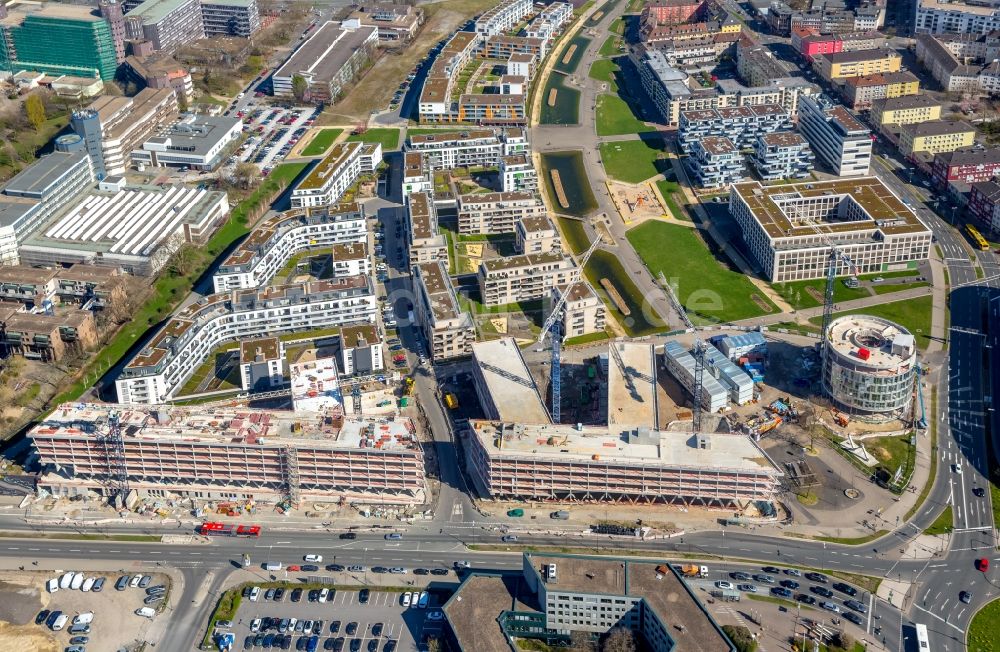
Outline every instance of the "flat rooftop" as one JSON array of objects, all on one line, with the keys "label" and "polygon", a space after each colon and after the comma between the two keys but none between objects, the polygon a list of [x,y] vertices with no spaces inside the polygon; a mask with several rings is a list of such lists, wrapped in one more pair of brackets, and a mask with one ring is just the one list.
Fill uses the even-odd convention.
[{"label": "flat rooftop", "polygon": [[[609,427],[657,427],[657,389],[655,360],[653,346],[649,344],[629,342],[614,342],[609,345],[608,412]],[[618,362],[619,357],[624,366],[624,370]]]},{"label": "flat rooftop", "polygon": [[266,337],[242,341],[240,344],[240,362],[243,364],[273,360],[277,360],[280,356],[281,344],[278,338],[274,337]]},{"label": "flat rooftop", "polygon": [[409,135],[408,140],[412,146],[419,146],[425,150],[436,145],[444,146],[461,144],[470,141],[485,139],[498,139],[497,133],[491,129],[470,129],[461,131],[449,130],[443,130],[433,133]]},{"label": "flat rooftop", "polygon": [[186,4],[191,0],[146,0],[127,13],[128,16],[142,16],[144,24],[154,24],[160,22],[170,14]]},{"label": "flat rooftop", "polygon": [[[435,262],[416,265],[419,277],[425,287],[435,319],[444,321],[458,318],[464,314],[458,304],[455,296],[453,287],[442,263]],[[471,325],[471,317],[467,316]]]},{"label": "flat rooftop", "polygon": [[33,286],[46,284],[58,275],[56,269],[39,269],[34,267],[22,265],[0,265],[0,285],[14,284],[15,285],[29,285]]},{"label": "flat rooftop", "polygon": [[501,575],[485,575],[475,574],[467,578],[443,608],[462,649],[471,652],[510,652],[511,648],[496,619],[502,611],[537,612],[537,601],[521,574],[508,573]]},{"label": "flat rooftop", "polygon": [[[249,408],[160,406],[141,409],[128,405],[108,404],[64,403],[54,410],[42,423],[31,430],[29,437],[40,435],[78,437],[106,429],[110,412],[117,412],[125,441],[202,443],[208,445],[238,446],[253,445],[273,447],[305,446],[315,448],[351,449],[362,448],[386,451],[420,450],[420,446],[413,436],[413,423],[407,417],[368,419],[328,419],[326,415],[274,410],[262,410]],[[379,434],[381,445],[375,447],[371,436],[364,434],[370,425]]]},{"label": "flat rooftop", "polygon": [[325,184],[329,183],[331,175],[337,174],[339,169],[351,158],[357,155],[362,146],[361,142],[345,142],[334,145],[330,151],[308,174],[295,188],[295,190],[310,190],[322,188]]},{"label": "flat rooftop", "polygon": [[879,49],[865,50],[843,51],[839,52],[819,54],[815,55],[815,59],[824,58],[832,64],[854,63],[875,60],[891,58],[901,58],[899,54],[893,51],[883,48],[877,48]]},{"label": "flat rooftop", "polygon": [[559,268],[568,270],[576,265],[573,261],[560,252],[545,252],[536,254],[526,254],[482,260],[481,266],[488,272],[497,272],[525,267],[564,262]]},{"label": "flat rooftop", "polygon": [[738,149],[729,138],[714,136],[702,138],[698,141],[707,153],[714,155],[721,155],[737,153]]},{"label": "flat rooftop", "polygon": [[513,338],[504,338],[498,340],[474,343],[472,347],[474,359],[486,384],[486,390],[490,395],[501,420],[533,424],[550,424],[551,420],[537,387]]},{"label": "flat rooftop", "polygon": [[327,21],[295,51],[289,57],[274,73],[275,77],[291,77],[299,73],[315,82],[329,82],[338,74],[352,55],[377,33],[377,27],[363,25],[356,29],[345,29],[336,22]]},{"label": "flat rooftop", "polygon": [[342,261],[363,260],[367,258],[367,244],[364,242],[352,242],[348,243],[337,243],[331,246],[332,257],[334,261]]},{"label": "flat rooftop", "polygon": [[555,227],[550,219],[547,215],[530,215],[519,219],[525,232],[530,233],[554,231]]},{"label": "flat rooftop", "polygon": [[146,143],[165,145],[174,150],[181,150],[187,155],[206,155],[229,133],[241,123],[240,119],[234,117],[218,116],[208,116],[199,114],[186,117],[162,130],[157,134],[147,139]]},{"label": "flat rooftop", "polygon": [[782,474],[765,452],[744,434],[708,434],[711,444],[709,449],[697,448],[697,436],[689,432],[669,431],[651,431],[650,438],[633,444],[626,439],[631,428],[584,426],[581,431],[570,425],[532,424],[516,417],[509,422],[471,421],[472,429],[483,447],[491,456],[553,461],[557,463],[608,462],[629,465],[644,465],[655,464],[666,468],[711,471],[730,471],[778,476]]},{"label": "flat rooftop", "polygon": [[433,211],[432,202],[426,193],[420,192],[408,194],[407,200],[413,240],[425,240],[437,236],[437,231]]},{"label": "flat rooftop", "polygon": [[874,371],[884,371],[892,374],[912,369],[916,352],[914,336],[904,327],[884,319],[861,314],[842,317],[831,322],[828,335],[828,343],[840,355],[854,360],[858,367],[869,368]]},{"label": "flat rooftop", "polygon": [[80,164],[87,155],[83,150],[79,152],[54,152],[41,158],[27,167],[8,181],[3,187],[3,193],[13,196],[34,196],[42,194],[66,174]]},{"label": "flat rooftop", "polygon": [[[877,229],[886,234],[925,233],[929,230],[910,209],[875,177],[865,177],[850,180],[814,181],[792,184],[767,186],[755,181],[733,184],[730,190],[747,203],[753,215],[772,239],[813,236],[818,233],[828,236]],[[862,208],[868,219],[835,221],[800,219],[787,209],[799,204],[824,197],[835,197],[842,201],[853,201]]]}]

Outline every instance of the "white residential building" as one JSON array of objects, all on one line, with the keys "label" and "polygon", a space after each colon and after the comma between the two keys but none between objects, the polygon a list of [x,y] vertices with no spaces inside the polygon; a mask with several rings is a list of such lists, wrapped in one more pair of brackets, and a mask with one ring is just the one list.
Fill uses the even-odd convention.
[{"label": "white residential building", "polygon": [[362,322],[374,323],[376,313],[375,289],[369,277],[357,276],[339,279],[234,291],[206,296],[175,314],[132,358],[121,371],[115,383],[118,401],[123,403],[160,404],[172,400],[188,378],[220,344],[256,336],[329,327]]},{"label": "white residential building", "polygon": [[313,207],[336,203],[357,179],[362,172],[361,155],[363,144],[359,142],[345,142],[333,146],[325,158],[318,163],[301,182],[294,187],[291,196],[291,204],[293,208]]},{"label": "white residential building", "polygon": [[548,215],[537,215],[523,218],[516,225],[515,238],[515,245],[519,254],[533,254],[548,253],[561,250],[561,237]]},{"label": "white residential building", "polygon": [[343,327],[340,330],[340,344],[341,364],[345,375],[368,375],[381,371],[385,368],[382,343],[374,324],[358,324]]},{"label": "white residential building", "polygon": [[244,391],[263,392],[270,391],[281,386],[286,383],[286,373],[285,351],[283,342],[277,337],[264,337],[246,340],[240,343],[240,365],[241,387]]},{"label": "white residential building", "polygon": [[371,263],[366,242],[355,242],[334,244],[331,249],[332,255],[331,269],[333,278],[340,278],[361,275],[371,275]]},{"label": "white residential building", "polygon": [[758,136],[754,146],[754,153],[750,160],[760,177],[766,181],[807,177],[814,166],[814,156],[806,140],[799,134],[792,132],[778,132]]},{"label": "white residential building", "polygon": [[487,306],[496,306],[545,298],[549,296],[553,287],[573,284],[580,280],[580,270],[571,258],[557,252],[536,254],[527,254],[509,257],[484,260],[479,264],[478,279],[483,304]]},{"label": "white residential building", "polygon": [[444,261],[414,265],[413,270],[415,295],[414,308],[416,324],[429,344],[431,357],[435,362],[445,359],[470,355],[476,338],[475,328],[471,315],[461,310]]},{"label": "white residential building", "polygon": [[411,193],[424,192],[430,192],[433,187],[431,176],[424,166],[422,153],[413,151],[403,153],[403,165],[401,185],[402,185],[402,195],[405,197]]},{"label": "white residential building", "polygon": [[409,137],[405,148],[407,152],[420,152],[423,156],[423,163],[425,170],[434,171],[472,166],[498,166],[503,156],[529,153],[529,144],[523,128],[509,128],[501,131],[492,129],[472,129],[460,131],[442,131],[438,133],[413,135]]},{"label": "white residential building", "polygon": [[529,156],[524,154],[517,154],[500,157],[499,172],[502,192],[537,192],[539,187],[537,172],[532,163]]},{"label": "white residential building", "polygon": [[872,153],[872,143],[870,130],[866,127],[844,107],[810,97],[805,97],[800,101],[799,120],[799,130],[809,143],[814,153],[839,177],[866,176],[869,172]]},{"label": "white residential building", "polygon": [[486,11],[475,20],[475,32],[485,36],[491,36],[509,31],[533,11],[533,0],[502,0],[499,4]]},{"label": "white residential building", "polygon": [[1000,4],[988,1],[969,3],[947,0],[916,0],[914,32],[929,34],[949,33],[962,34],[986,34],[1000,30]]},{"label": "white residential building", "polygon": [[930,256],[931,232],[909,208],[875,177],[831,180],[765,186],[758,182],[735,183],[730,190],[729,211],[741,228],[745,244],[767,280],[778,283],[822,278],[826,276],[829,265],[831,243],[852,261],[851,267],[841,259],[838,263],[838,274],[868,274],[915,267]]},{"label": "white residential building", "polygon": [[266,285],[293,255],[310,248],[334,245],[340,243],[363,243],[367,237],[366,216],[362,205],[355,203],[343,203],[312,209],[303,209],[288,211],[269,219],[254,230],[223,262],[216,270],[213,277],[214,292],[218,293],[243,288],[252,288]]},{"label": "white residential building", "polygon": [[526,192],[501,192],[460,195],[457,200],[458,222],[458,233],[463,234],[498,234],[515,232],[517,222],[522,218],[546,214],[546,208],[537,195]]},{"label": "white residential building", "polygon": [[562,314],[563,318],[562,332],[563,338],[572,338],[594,333],[604,332],[606,325],[606,307],[604,303],[587,281],[580,281],[568,287],[554,288],[552,295],[553,302],[558,301],[562,293],[567,294]]},{"label": "white residential building", "polygon": [[728,185],[741,179],[746,176],[746,170],[743,164],[743,156],[738,148],[728,138],[715,136],[708,136],[693,141],[690,147],[690,154],[685,160],[685,164],[690,171],[694,182],[704,188],[716,188]]},{"label": "white residential building", "polygon": [[439,261],[448,262],[448,242],[446,236],[439,231],[436,210],[430,196],[423,192],[413,192],[406,197],[406,209],[407,226],[404,230],[408,243],[410,265],[421,265]]}]

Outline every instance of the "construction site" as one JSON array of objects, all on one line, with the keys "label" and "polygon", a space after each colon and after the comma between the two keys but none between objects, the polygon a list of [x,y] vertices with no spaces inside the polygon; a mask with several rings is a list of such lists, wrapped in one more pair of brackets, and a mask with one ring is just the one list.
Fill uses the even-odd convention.
[{"label": "construction site", "polygon": [[56,496],[101,496],[124,508],[143,498],[183,498],[245,500],[274,504],[285,511],[306,500],[407,505],[421,504],[426,499],[423,452],[413,421],[406,417],[376,416],[346,417],[340,410],[306,413],[222,407],[142,407],[84,403],[62,405],[27,434],[43,470],[37,486]]}]

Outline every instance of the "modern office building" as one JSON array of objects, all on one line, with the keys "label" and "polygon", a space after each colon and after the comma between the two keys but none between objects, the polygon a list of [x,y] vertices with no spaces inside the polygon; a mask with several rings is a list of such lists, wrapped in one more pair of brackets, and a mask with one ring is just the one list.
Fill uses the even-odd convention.
[{"label": "modern office building", "polygon": [[0,70],[13,74],[23,70],[42,72],[51,75],[67,75],[79,77],[98,77],[105,81],[114,80],[117,63],[116,47],[110,24],[91,6],[49,2],[40,4],[28,2],[13,2],[5,6],[0,24]]},{"label": "modern office building", "polygon": [[123,175],[130,162],[132,153],[157,132],[178,119],[178,102],[176,93],[170,88],[145,88],[133,97],[102,96],[89,105],[87,109],[74,112],[71,121],[72,129],[85,140],[87,150],[91,155],[98,178]]},{"label": "modern office building", "polygon": [[148,41],[154,51],[172,52],[181,46],[196,40],[205,38],[205,32],[201,0],[146,0],[138,4],[133,0],[125,0],[126,15],[124,19],[127,39],[134,41]]},{"label": "modern office building", "polygon": [[39,485],[57,497],[106,492],[111,472],[102,439],[113,422],[122,432],[122,466],[131,488],[144,496],[189,498],[207,500],[252,500],[266,503],[345,500],[349,502],[404,505],[421,503],[425,498],[424,467],[421,445],[416,441],[414,424],[408,418],[347,418],[343,414],[270,411],[251,409],[157,407],[144,409],[135,405],[69,403],[59,406],[27,435],[45,471]]},{"label": "modern office building", "polygon": [[551,220],[547,215],[540,215],[523,218],[517,223],[515,233],[515,246],[518,253],[523,254],[530,254],[547,253],[561,250],[561,238],[558,231]]},{"label": "modern office building", "polygon": [[993,181],[972,182],[968,204],[968,212],[978,220],[978,225],[988,232],[1000,233],[1000,184]]},{"label": "modern office building", "polygon": [[607,321],[606,306],[588,282],[582,280],[567,287],[554,288],[552,293],[553,305],[565,294],[566,299],[562,312],[562,334],[565,339],[584,336],[589,334],[605,332]]},{"label": "modern office building", "polygon": [[355,81],[370,62],[378,41],[378,29],[374,27],[328,21],[320,27],[289,55],[288,59],[273,73],[272,79],[274,94],[281,97],[293,97],[293,77],[300,76],[308,83],[307,102],[336,102],[348,85]]},{"label": "modern office building", "polygon": [[704,136],[689,142],[689,156],[683,160],[695,184],[706,189],[717,188],[731,184],[745,177],[747,173],[740,150],[729,138],[718,136]]},{"label": "modern office building", "polygon": [[473,364],[472,368],[473,382],[480,405],[489,419],[502,421],[535,424],[549,424],[551,420],[543,398],[527,367],[516,341],[510,337],[472,344]]},{"label": "modern office building", "polygon": [[774,283],[826,277],[830,261],[830,248],[833,244],[854,263],[851,269],[842,259],[837,262],[838,274],[866,274],[914,267],[929,257],[931,232],[910,209],[876,178],[864,178],[765,186],[758,182],[735,183],[730,190],[730,212],[740,226],[749,251],[766,278]]},{"label": "modern office building", "polygon": [[850,413],[904,414],[912,402],[917,359],[914,335],[901,326],[882,318],[865,315],[849,315],[832,321],[825,335],[824,348],[823,389],[838,408]]},{"label": "modern office building", "polygon": [[331,280],[239,290],[207,296],[176,314],[125,365],[115,382],[118,399],[122,403],[161,404],[174,398],[185,382],[218,345],[257,336],[375,321],[376,306],[374,288],[369,277],[357,276]]},{"label": "modern office building", "polygon": [[296,208],[316,207],[337,203],[346,191],[351,187],[361,174],[361,155],[364,143],[356,142],[343,142],[332,146],[325,157],[311,169],[307,175],[291,190],[291,207]]},{"label": "modern office building", "polygon": [[937,120],[941,118],[942,104],[938,101],[926,95],[910,95],[901,97],[876,100],[872,102],[870,116],[872,124],[882,129],[888,125],[903,125]]},{"label": "modern office building", "polygon": [[[676,340],[670,340],[664,344],[664,366],[670,373],[685,389],[689,397],[693,398],[695,383],[696,362],[692,354]],[[725,408],[728,404],[730,394],[713,373],[703,374],[700,402],[703,409],[709,412],[715,413]]]},{"label": "modern office building", "polygon": [[414,311],[417,326],[428,343],[432,360],[437,361],[470,355],[476,338],[476,332],[472,317],[460,307],[444,261],[414,265],[413,269],[415,294]]},{"label": "modern office building", "polygon": [[976,130],[971,124],[962,121],[942,120],[903,125],[900,131],[899,144],[900,152],[908,157],[915,156],[921,153],[932,155],[971,147],[975,142]]},{"label": "modern office building", "polygon": [[411,265],[421,265],[440,261],[447,264],[449,259],[449,249],[447,237],[440,231],[437,218],[437,213],[432,197],[424,192],[414,192],[406,196],[406,214],[407,224],[403,231],[409,252],[409,260]]},{"label": "modern office building", "polygon": [[819,98],[805,97],[800,101],[799,122],[799,130],[809,143],[815,155],[839,177],[864,176],[868,174],[871,162],[872,143],[870,130],[866,127],[843,106],[834,104]]},{"label": "modern office building", "polygon": [[457,198],[458,230],[459,234],[493,234],[514,233],[518,221],[523,218],[545,215],[547,209],[536,194],[525,192],[486,193],[461,195]]},{"label": "modern office building", "polygon": [[[497,501],[586,501],[629,504],[660,503],[741,508],[754,501],[773,501],[780,490],[781,472],[764,450],[744,434],[703,434],[681,431],[542,424],[474,420],[469,423],[466,449],[470,474],[485,494]],[[708,652],[726,648],[691,647]]]},{"label": "modern office building", "polygon": [[213,276],[214,292],[220,293],[243,288],[253,288],[267,285],[278,271],[297,253],[317,247],[328,247],[343,243],[362,243],[367,237],[366,215],[362,205],[355,203],[343,203],[320,207],[287,211],[269,219],[253,230],[217,268]]},{"label": "modern office building", "polygon": [[873,50],[846,51],[816,55],[813,60],[813,67],[818,74],[829,81],[888,72],[900,72],[902,57],[893,50],[881,48]]},{"label": "modern office building", "polygon": [[528,639],[549,647],[565,647],[578,638],[572,633],[586,632],[598,636],[620,627],[628,628],[636,634],[642,649],[652,652],[735,652],[735,648],[701,605],[694,592],[671,565],[652,561],[620,561],[615,559],[572,555],[524,553],[522,573],[514,575],[468,573],[443,608],[446,620],[445,637],[447,649],[457,652],[496,652],[513,648]]},{"label": "modern office building", "polygon": [[57,151],[40,159],[27,167],[4,184],[0,198],[0,263],[8,265],[18,264],[20,258],[19,246],[56,212],[73,201],[95,182],[95,173],[89,157],[85,152],[66,153]]},{"label": "modern office building", "polygon": [[688,111],[681,111],[677,138],[682,149],[687,152],[691,152],[695,143],[709,137],[723,137],[728,139],[739,149],[747,149],[753,146],[759,135],[792,129],[792,122],[790,116],[779,104],[761,104]]},{"label": "modern office building", "polygon": [[248,38],[260,30],[261,24],[257,0],[201,0],[204,30],[206,35],[210,37],[220,35]]},{"label": "modern office building", "polygon": [[815,158],[807,141],[799,133],[789,132],[778,132],[759,135],[754,145],[754,152],[750,160],[759,176],[765,181],[775,181],[783,179],[802,179],[808,177],[815,164]]},{"label": "modern office building", "polygon": [[140,147],[132,151],[131,159],[134,164],[158,167],[178,167],[196,170],[211,171],[219,167],[242,134],[242,120],[233,117],[187,114],[177,122],[163,129],[143,142]]},{"label": "modern office building", "polygon": [[857,110],[870,107],[873,101],[881,99],[915,95],[920,92],[919,79],[909,71],[902,71],[895,73],[881,73],[873,75],[846,78],[841,93],[845,101],[852,109]]},{"label": "modern office building", "polygon": [[478,267],[478,282],[483,304],[487,306],[497,306],[544,298],[549,296],[553,287],[571,284],[580,280],[580,270],[572,259],[558,252],[536,254],[528,254],[483,260]]}]

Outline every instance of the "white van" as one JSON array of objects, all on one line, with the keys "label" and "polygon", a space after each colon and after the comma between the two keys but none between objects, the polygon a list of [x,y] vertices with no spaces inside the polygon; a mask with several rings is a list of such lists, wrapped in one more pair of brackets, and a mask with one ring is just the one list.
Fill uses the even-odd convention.
[{"label": "white van", "polygon": [[70,588],[73,590],[79,590],[82,586],[84,582],[85,578],[84,573],[77,573],[72,581]]},{"label": "white van", "polygon": [[89,624],[93,622],[94,614],[93,612],[85,612],[81,613],[74,617],[73,622],[74,625]]},{"label": "white van", "polygon": [[265,563],[264,568],[267,571],[280,571],[282,567],[281,562],[274,562],[270,561]]},{"label": "white van", "polygon": [[87,578],[83,583],[81,590],[84,592],[89,592],[91,591],[96,580],[96,578]]},{"label": "white van", "polygon": [[144,607],[137,609],[134,613],[139,616],[151,619],[155,616],[156,613],[154,609],[149,607]]},{"label": "white van", "polygon": [[72,582],[75,576],[75,572],[67,572],[60,578],[59,583],[59,588],[64,589],[69,589]]},{"label": "white van", "polygon": [[252,602],[257,602],[260,596],[261,589],[255,586],[252,589],[249,596],[249,600]]},{"label": "white van", "polygon": [[58,578],[53,578],[48,580],[46,584],[46,588],[48,593],[53,593],[59,591],[59,582]]},{"label": "white van", "polygon": [[401,603],[402,607],[409,607],[411,603],[412,596],[411,592],[406,592],[402,594]]},{"label": "white van", "polygon": [[62,630],[65,626],[69,619],[66,614],[60,614],[56,619],[51,626],[52,631],[58,631]]}]

